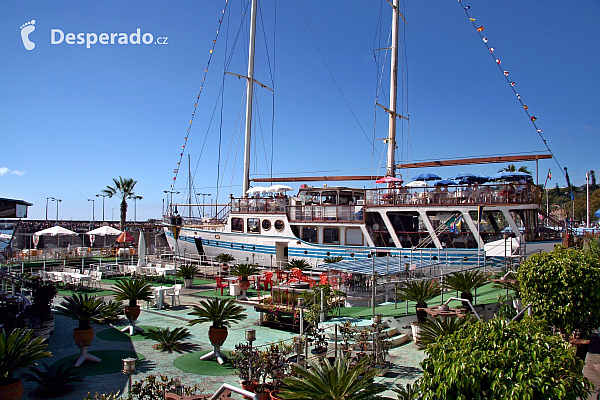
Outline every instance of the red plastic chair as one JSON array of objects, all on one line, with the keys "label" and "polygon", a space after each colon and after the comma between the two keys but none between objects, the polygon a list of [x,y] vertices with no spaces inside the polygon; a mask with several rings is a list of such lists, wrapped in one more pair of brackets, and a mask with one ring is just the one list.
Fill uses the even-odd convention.
[{"label": "red plastic chair", "polygon": [[227,282],[223,282],[223,278],[220,276],[215,276],[216,284],[215,293],[216,295],[218,290],[220,287],[221,293],[222,296],[223,294],[223,289],[228,287],[229,286]]},{"label": "red plastic chair", "polygon": [[320,277],[320,283],[321,285],[325,285],[328,284],[328,274],[324,272],[319,275]]},{"label": "red plastic chair", "polygon": [[276,283],[272,280],[273,274],[273,273],[269,271],[267,271],[262,278],[262,282],[264,285],[264,290],[272,289],[273,284]]}]

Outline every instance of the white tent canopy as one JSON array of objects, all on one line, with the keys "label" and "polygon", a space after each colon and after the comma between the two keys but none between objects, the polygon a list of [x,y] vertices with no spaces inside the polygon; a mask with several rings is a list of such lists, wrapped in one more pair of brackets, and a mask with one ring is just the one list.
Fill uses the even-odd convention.
[{"label": "white tent canopy", "polygon": [[273,185],[267,188],[267,192],[273,193],[278,192],[292,191],[293,190],[290,186],[279,184],[275,184],[277,185]]},{"label": "white tent canopy", "polygon": [[269,188],[267,187],[259,186],[255,186],[257,187],[253,187],[247,190],[246,194],[264,193],[268,192]]},{"label": "white tent canopy", "polygon": [[110,226],[104,226],[97,228],[86,233],[88,235],[108,236],[115,235],[119,235],[123,232],[119,230]]},{"label": "white tent canopy", "polygon": [[79,235],[75,232],[67,229],[60,226],[53,226],[53,227],[42,230],[34,233],[34,235],[39,236],[70,236]]}]

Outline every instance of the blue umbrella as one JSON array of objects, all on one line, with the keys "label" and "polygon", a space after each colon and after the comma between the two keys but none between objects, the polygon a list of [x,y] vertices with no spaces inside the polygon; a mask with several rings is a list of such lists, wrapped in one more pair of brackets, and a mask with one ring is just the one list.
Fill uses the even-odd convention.
[{"label": "blue umbrella", "polygon": [[474,178],[476,178],[476,175],[466,172],[459,172],[447,178],[450,180],[468,180]]},{"label": "blue umbrella", "polygon": [[513,172],[507,171],[502,171],[491,176],[492,181],[493,180],[509,180],[528,179],[532,179],[531,175],[526,173],[517,171]]},{"label": "blue umbrella", "polygon": [[475,180],[479,183],[485,183],[491,180],[490,176],[488,176],[481,174],[477,174],[475,178]]},{"label": "blue umbrella", "polygon": [[443,179],[439,176],[434,174],[428,173],[423,173],[411,179],[414,181],[420,180],[422,181],[435,180],[439,180]]},{"label": "blue umbrella", "polygon": [[600,209],[596,211],[595,214],[596,217],[600,218]]},{"label": "blue umbrella", "polygon": [[455,182],[451,180],[441,180],[434,183],[434,186],[443,186],[456,185],[456,182]]}]

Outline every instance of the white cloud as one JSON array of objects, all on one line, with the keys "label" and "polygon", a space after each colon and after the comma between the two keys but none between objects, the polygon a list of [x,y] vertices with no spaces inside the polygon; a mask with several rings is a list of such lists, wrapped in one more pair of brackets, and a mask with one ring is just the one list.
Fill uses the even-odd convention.
[{"label": "white cloud", "polygon": [[14,175],[21,176],[25,174],[25,171],[12,170],[6,167],[0,167],[0,176],[2,176],[8,174]]}]

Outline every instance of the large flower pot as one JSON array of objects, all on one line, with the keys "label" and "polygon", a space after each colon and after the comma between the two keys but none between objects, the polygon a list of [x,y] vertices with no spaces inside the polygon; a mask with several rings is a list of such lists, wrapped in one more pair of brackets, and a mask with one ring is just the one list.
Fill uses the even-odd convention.
[{"label": "large flower pot", "polygon": [[[242,389],[255,393],[256,390],[258,386],[257,382],[253,381],[242,381],[241,384]],[[245,399],[251,399],[251,397],[245,396],[242,397]]]},{"label": "large flower pot", "polygon": [[273,400],[279,400],[281,399],[277,396],[277,392],[274,390],[272,391],[270,391],[270,399]]},{"label": "large flower pot", "polygon": [[581,339],[570,339],[570,344],[574,346],[576,350],[576,357],[577,357],[585,362],[588,351],[590,346],[591,340]]},{"label": "large flower pot", "polygon": [[73,332],[73,338],[75,342],[79,348],[88,347],[90,346],[92,342],[94,337],[94,333],[93,328],[85,329],[75,328]]},{"label": "large flower pot", "polygon": [[192,288],[193,286],[193,278],[184,278],[184,284],[185,288]]},{"label": "large flower pot", "polygon": [[247,291],[250,286],[250,281],[246,280],[240,280],[238,283],[240,287],[240,288],[243,292]]},{"label": "large flower pot", "polygon": [[5,400],[20,400],[22,397],[24,392],[23,388],[22,379],[13,379],[13,382],[7,385],[0,386],[0,399]]},{"label": "large flower pot", "polygon": [[415,344],[418,344],[419,342],[419,337],[420,327],[419,323],[415,321],[411,323],[412,337]]},{"label": "large flower pot", "polygon": [[222,346],[226,339],[228,335],[228,330],[226,327],[220,328],[216,328],[211,326],[208,333],[209,339],[212,345],[215,346]]},{"label": "large flower pot", "polygon": [[125,314],[126,318],[130,321],[136,321],[138,318],[140,314],[140,306],[136,305],[137,306],[126,306],[125,309]]},{"label": "large flower pot", "polygon": [[54,331],[55,322],[55,318],[53,314],[51,314],[48,318],[47,320],[42,321],[41,326],[44,327],[49,327],[50,329],[50,333],[53,333]]}]

